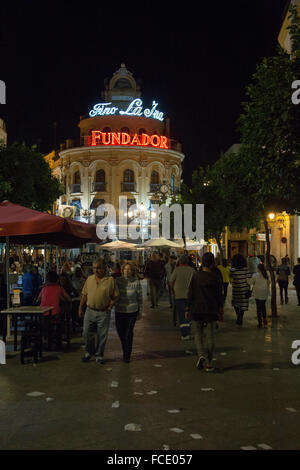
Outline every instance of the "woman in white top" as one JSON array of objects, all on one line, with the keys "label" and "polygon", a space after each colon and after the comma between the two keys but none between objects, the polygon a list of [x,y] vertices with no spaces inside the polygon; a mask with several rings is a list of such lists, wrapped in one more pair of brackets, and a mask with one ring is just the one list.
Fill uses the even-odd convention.
[{"label": "woman in white top", "polygon": [[269,295],[269,289],[270,283],[264,264],[258,264],[258,272],[254,274],[250,282],[253,284],[253,296],[255,299],[257,308],[258,328],[262,328],[262,318],[265,327],[267,326],[266,311],[266,301]]}]

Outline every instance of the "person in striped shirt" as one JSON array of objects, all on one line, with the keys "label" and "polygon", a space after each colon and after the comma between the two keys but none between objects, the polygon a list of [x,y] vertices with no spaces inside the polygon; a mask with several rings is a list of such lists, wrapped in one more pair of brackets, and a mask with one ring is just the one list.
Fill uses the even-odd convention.
[{"label": "person in striped shirt", "polygon": [[123,353],[123,361],[129,364],[132,350],[134,332],[133,332],[136,321],[140,319],[142,315],[143,300],[141,284],[136,272],[136,266],[129,262],[125,262],[122,267],[122,276],[116,278],[116,282],[119,293],[119,297],[115,307],[115,322],[117,331],[121,342]]},{"label": "person in striped shirt", "polygon": [[243,320],[244,312],[248,310],[249,299],[247,295],[250,287],[249,288],[248,278],[251,278],[251,273],[249,273],[246,259],[240,254],[235,254],[232,259],[232,262],[230,272],[230,276],[232,283],[232,304],[235,310],[237,317],[236,324],[241,326],[243,324]]}]

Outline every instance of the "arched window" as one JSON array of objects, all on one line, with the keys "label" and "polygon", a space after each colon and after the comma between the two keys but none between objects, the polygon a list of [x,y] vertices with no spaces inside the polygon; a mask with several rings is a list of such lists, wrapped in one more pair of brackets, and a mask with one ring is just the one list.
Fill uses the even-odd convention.
[{"label": "arched window", "polygon": [[105,176],[106,178],[105,171],[102,169],[100,169],[96,171],[95,180],[92,184],[92,191],[97,192],[105,192],[106,190],[106,185]]},{"label": "arched window", "polygon": [[78,170],[74,172],[73,177],[73,184],[70,184],[69,187],[70,193],[76,193],[81,192],[81,183],[80,170],[79,172]]},{"label": "arched window", "polygon": [[134,174],[133,170],[129,169],[126,169],[124,172],[123,176],[123,180],[121,184],[121,188],[123,192],[134,192],[135,190]]},{"label": "arched window", "polygon": [[102,131],[102,132],[107,133],[111,132],[111,128],[109,127],[105,127]]},{"label": "arched window", "polygon": [[105,171],[102,169],[98,169],[96,173],[95,182],[102,183],[106,182],[105,181]]},{"label": "arched window", "polygon": [[151,174],[151,184],[159,184],[159,173],[157,171],[153,170]]},{"label": "arched window", "polygon": [[130,88],[131,90],[132,86],[130,82],[130,81],[125,78],[121,78],[117,80],[113,87],[115,89],[121,89],[119,90],[126,89]]},{"label": "arched window", "polygon": [[74,174],[74,184],[81,184],[80,172],[78,171],[77,170]]},{"label": "arched window", "polygon": [[146,134],[146,130],[144,128],[140,128],[142,129],[139,129],[138,133],[139,135],[144,134]]},{"label": "arched window", "polygon": [[130,131],[128,127],[123,127],[122,129],[121,127],[121,132],[128,133],[130,133]]},{"label": "arched window", "polygon": [[123,182],[129,183],[133,183],[134,181],[134,174],[133,170],[129,169],[126,169],[124,172],[123,178]]},{"label": "arched window", "polygon": [[150,191],[151,193],[155,193],[159,188],[159,173],[157,171],[153,170],[151,173],[150,184]]}]

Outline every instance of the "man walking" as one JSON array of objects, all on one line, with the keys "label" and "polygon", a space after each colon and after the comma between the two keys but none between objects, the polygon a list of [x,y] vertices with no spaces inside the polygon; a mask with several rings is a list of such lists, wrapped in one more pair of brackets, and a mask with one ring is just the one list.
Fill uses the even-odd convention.
[{"label": "man walking", "polygon": [[160,293],[161,284],[165,273],[164,263],[159,259],[158,253],[153,253],[150,260],[146,264],[144,276],[149,280],[150,295],[151,301],[151,308],[158,307],[158,300]]},{"label": "man walking", "polygon": [[214,370],[212,363],[213,355],[215,347],[215,332],[217,320],[223,321],[223,305],[222,282],[219,276],[212,270],[214,266],[214,255],[209,252],[203,255],[202,260],[202,270],[194,274],[190,284],[188,296],[188,304],[186,310],[186,318],[191,320],[195,329],[195,340],[198,356],[197,369],[203,369],[205,365],[207,373]]},{"label": "man walking", "polygon": [[[100,259],[93,264],[94,274],[88,277],[84,285],[82,292],[82,296],[79,307],[79,318],[84,316],[83,333],[86,349],[86,353],[82,360],[84,362],[88,362],[94,354],[98,364],[104,364],[104,351],[108,335],[111,313],[111,309],[117,301],[119,294],[114,278],[107,276],[107,267],[104,260]],[[95,346],[95,339],[94,335],[95,329],[97,334],[97,343]],[[83,311],[84,306],[86,306],[86,312]]]},{"label": "man walking", "polygon": [[175,268],[171,276],[170,281],[171,288],[174,294],[175,300],[175,305],[176,311],[179,317],[180,328],[181,332],[181,340],[190,340],[190,325],[189,321],[185,318],[185,310],[187,305],[188,299],[188,295],[190,283],[193,276],[196,272],[194,268],[189,265],[189,257],[186,255],[182,255],[179,260],[179,266]]}]

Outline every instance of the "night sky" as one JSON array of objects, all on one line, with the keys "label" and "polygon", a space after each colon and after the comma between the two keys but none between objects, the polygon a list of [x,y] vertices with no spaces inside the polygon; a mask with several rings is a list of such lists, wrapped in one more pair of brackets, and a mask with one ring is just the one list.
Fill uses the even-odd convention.
[{"label": "night sky", "polygon": [[103,2],[39,2],[27,0],[16,2],[0,2],[0,79],[5,81],[7,89],[7,105],[0,105],[0,115],[6,122],[9,142],[24,141],[29,145],[37,143],[39,151],[46,153],[54,148],[53,122],[57,120],[57,146],[67,138],[76,138],[79,134],[78,123],[80,115],[84,115],[100,100],[105,78],[110,78],[123,62],[136,78],[142,80],[142,97],[148,106],[154,98],[159,104],[159,110],[171,119],[171,137],[181,142],[186,156],[183,175],[185,182],[190,183],[192,171],[202,164],[212,163],[234,143],[239,142],[236,121],[242,109],[240,104],[245,98],[245,87],[250,82],[257,63],[264,57],[273,55],[278,45],[278,36],[287,4],[287,0],[220,0],[176,3],[160,2],[111,2],[112,7],[105,7]]}]

